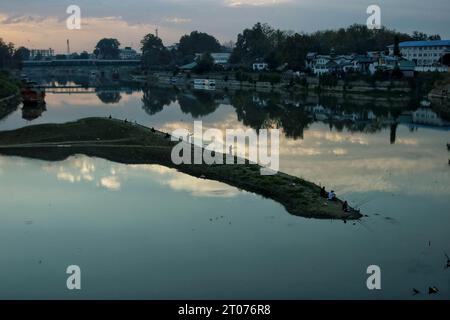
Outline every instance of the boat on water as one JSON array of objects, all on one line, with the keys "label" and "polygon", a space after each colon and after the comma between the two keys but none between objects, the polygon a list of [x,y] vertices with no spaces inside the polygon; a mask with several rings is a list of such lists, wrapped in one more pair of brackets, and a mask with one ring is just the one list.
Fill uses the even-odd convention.
[{"label": "boat on water", "polygon": [[214,91],[216,88],[216,82],[215,80],[203,79],[194,79],[194,88],[195,90],[199,90]]},{"label": "boat on water", "polygon": [[45,104],[45,90],[37,87],[37,83],[29,81],[23,83],[23,87],[21,91],[22,100],[24,105],[26,106],[30,106],[42,104]]},{"label": "boat on water", "polygon": [[420,105],[423,107],[429,107],[431,106],[431,102],[427,100],[422,100],[421,102],[420,100]]}]

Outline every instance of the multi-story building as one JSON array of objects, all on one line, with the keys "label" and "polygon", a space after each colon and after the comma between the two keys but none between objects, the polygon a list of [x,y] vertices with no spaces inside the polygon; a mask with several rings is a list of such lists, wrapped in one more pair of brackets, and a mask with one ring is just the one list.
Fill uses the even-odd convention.
[{"label": "multi-story building", "polygon": [[[227,53],[226,52],[222,53],[212,53],[210,54],[214,61],[214,64],[224,66],[228,64],[231,56],[231,53]],[[201,58],[203,54],[201,53],[197,53],[196,56],[196,60],[202,59]]]},{"label": "multi-story building", "polygon": [[34,60],[37,58],[43,59],[52,58],[54,55],[54,50],[50,48],[48,49],[31,49],[30,52],[30,60]]},{"label": "multi-story building", "polygon": [[120,49],[120,51],[119,55],[121,60],[135,60],[139,58],[138,54],[135,50],[130,47],[125,47],[124,49]]},{"label": "multi-story building", "polygon": [[253,62],[252,69],[255,71],[267,71],[269,67],[269,65],[267,63],[263,62],[255,62],[254,64]]},{"label": "multi-story building", "polygon": [[354,71],[362,73],[370,73],[369,66],[373,63],[375,59],[366,56],[348,55],[336,55],[332,54],[328,55],[320,55],[313,53],[308,53],[305,64],[306,64],[306,68],[310,69],[316,75],[320,75],[330,73],[334,73],[338,72],[342,73],[346,73],[350,71]]},{"label": "multi-story building", "polygon": [[[443,56],[450,53],[450,40],[435,40],[431,41],[411,41],[403,42],[399,43],[399,47],[402,57],[408,60],[414,61],[417,67],[426,67],[439,65]],[[389,54],[393,56],[394,50],[394,45],[392,45],[388,47],[389,49]]]}]

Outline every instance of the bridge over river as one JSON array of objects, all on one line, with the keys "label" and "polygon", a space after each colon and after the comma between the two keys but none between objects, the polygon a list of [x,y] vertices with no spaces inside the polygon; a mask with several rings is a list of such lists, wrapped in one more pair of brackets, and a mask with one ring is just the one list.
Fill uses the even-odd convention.
[{"label": "bridge over river", "polygon": [[43,67],[47,68],[56,67],[101,67],[110,66],[117,67],[130,66],[135,67],[140,66],[141,62],[140,60],[108,60],[86,59],[61,59],[63,60],[35,61],[23,61],[23,68],[36,68]]}]

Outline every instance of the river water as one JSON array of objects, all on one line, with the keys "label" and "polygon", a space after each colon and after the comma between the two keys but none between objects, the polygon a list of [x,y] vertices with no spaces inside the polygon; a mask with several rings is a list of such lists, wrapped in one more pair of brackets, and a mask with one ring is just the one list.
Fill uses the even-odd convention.
[{"label": "river water", "polygon": [[[444,252],[450,253],[450,155],[445,144],[450,142],[449,123],[427,107],[387,106],[383,103],[363,105],[346,102],[287,98],[263,93],[223,93],[176,91],[171,89],[123,90],[61,91],[47,92],[46,110],[17,110],[0,120],[0,130],[9,130],[33,124],[63,122],[94,116],[121,118],[169,132],[179,128],[192,129],[194,120],[203,122],[204,128],[280,128],[280,170],[326,186],[370,216],[356,223],[307,219],[290,215],[280,204],[217,182],[201,180],[164,167],[152,165],[130,166],[79,155],[58,163],[0,156],[0,298],[129,299],[382,299],[448,299],[450,295],[450,269],[445,269],[446,260]],[[77,264],[82,269],[82,291],[69,291],[66,287],[66,267]],[[367,290],[367,268],[370,264],[381,267],[381,290]],[[441,291],[436,295],[428,295],[429,286],[435,286]],[[412,297],[412,288],[418,288],[422,293]]]}]

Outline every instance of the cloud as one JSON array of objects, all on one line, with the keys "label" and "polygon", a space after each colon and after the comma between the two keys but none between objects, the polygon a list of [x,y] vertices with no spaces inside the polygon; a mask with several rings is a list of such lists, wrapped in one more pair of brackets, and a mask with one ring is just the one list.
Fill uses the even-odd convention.
[{"label": "cloud", "polygon": [[337,156],[346,155],[348,153],[345,149],[341,148],[335,148],[337,149],[333,149],[332,152],[333,154]]},{"label": "cloud", "polygon": [[117,177],[115,176],[109,176],[101,179],[100,184],[102,186],[108,189],[113,191],[117,191],[120,190],[121,184]]},{"label": "cloud", "polygon": [[286,3],[293,2],[290,0],[225,0],[225,4],[228,6],[232,7],[251,6],[274,6]]},{"label": "cloud", "polygon": [[95,161],[91,158],[83,156],[73,156],[62,162],[57,166],[51,164],[43,166],[43,170],[50,173],[56,173],[56,178],[61,181],[72,183],[80,183],[84,182],[96,185],[98,187],[102,187],[112,191],[118,191],[121,187],[121,183],[116,173],[121,170],[116,170],[113,165],[109,170],[109,175],[96,171]]},{"label": "cloud", "polygon": [[[131,46],[138,48],[140,42],[145,35],[152,32],[157,28],[156,24],[143,23],[131,23],[118,16],[96,17],[82,17],[81,24],[81,30],[69,30],[67,29],[65,20],[53,16],[45,17],[32,15],[14,16],[0,13],[0,23],[2,31],[2,36],[6,41],[10,41],[16,44],[16,46],[25,46],[31,48],[52,48],[59,52],[66,52],[66,39],[70,39],[71,46],[74,51],[93,50],[97,42],[102,38],[116,38],[121,42],[122,46]],[[160,33],[161,37],[167,41],[172,42],[176,42],[179,38],[180,31],[166,26]]]},{"label": "cloud", "polygon": [[182,24],[189,23],[193,20],[189,18],[170,17],[166,17],[164,20],[167,22],[177,24]]},{"label": "cloud", "polygon": [[225,184],[217,181],[197,178],[189,175],[178,172],[177,170],[157,165],[130,165],[129,167],[135,170],[145,170],[157,174],[156,176],[152,176],[152,179],[156,180],[159,184],[167,186],[176,191],[182,191],[187,192],[196,197],[214,197],[225,198],[237,196],[240,192],[237,188]]}]

